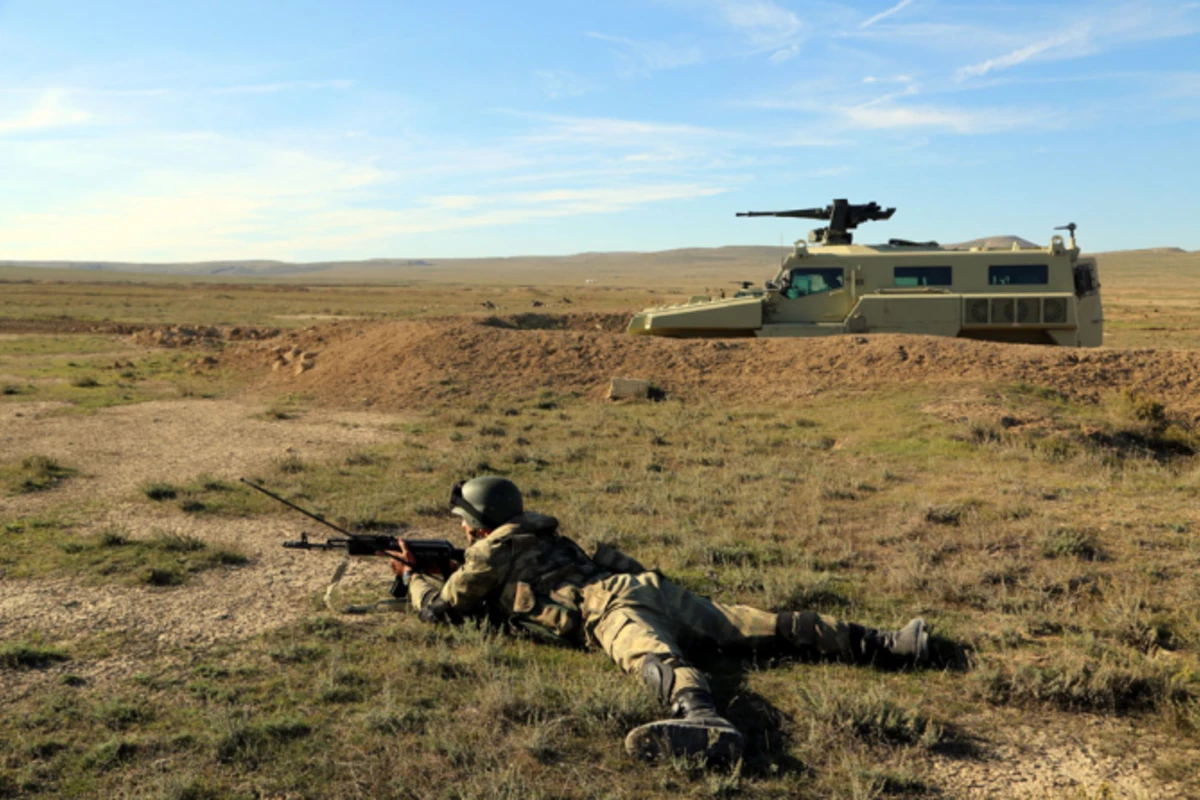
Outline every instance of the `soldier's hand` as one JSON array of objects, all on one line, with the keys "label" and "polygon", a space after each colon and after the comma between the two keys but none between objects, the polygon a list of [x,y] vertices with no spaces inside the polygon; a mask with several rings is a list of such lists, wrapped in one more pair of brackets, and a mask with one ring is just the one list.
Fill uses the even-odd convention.
[{"label": "soldier's hand", "polygon": [[398,549],[381,551],[381,554],[388,555],[391,569],[394,575],[398,577],[405,578],[415,571],[415,562],[404,540],[398,539]]}]

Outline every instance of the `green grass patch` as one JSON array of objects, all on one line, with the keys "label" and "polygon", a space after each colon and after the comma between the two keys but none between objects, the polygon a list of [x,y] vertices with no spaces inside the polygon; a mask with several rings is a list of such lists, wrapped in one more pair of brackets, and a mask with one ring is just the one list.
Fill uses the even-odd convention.
[{"label": "green grass patch", "polygon": [[22,458],[18,461],[0,465],[0,485],[7,494],[13,495],[45,491],[52,489],[69,478],[77,474],[77,470],[63,465],[54,459],[38,455],[30,455]]},{"label": "green grass patch", "polygon": [[1048,558],[1071,557],[1086,561],[1102,560],[1104,556],[1097,541],[1095,534],[1091,531],[1067,527],[1060,527],[1046,533],[1042,541],[1041,549],[1043,556]]},{"label": "green grass patch", "polygon": [[0,558],[0,576],[7,578],[34,578],[62,575],[78,576],[86,582],[140,584],[156,587],[183,585],[192,575],[211,569],[239,567],[249,563],[249,557],[236,548],[211,545],[196,537],[170,532],[160,532],[147,539],[138,539],[121,529],[108,529],[90,537],[73,534],[68,526],[60,523],[39,529],[22,522],[0,532],[0,544],[3,548]]},{"label": "green grass patch", "polygon": [[238,720],[231,722],[229,731],[217,741],[215,748],[216,759],[221,763],[252,767],[272,756],[281,746],[289,742],[309,736],[314,729],[307,721],[293,716],[281,716],[262,721]]},{"label": "green grass patch", "polygon": [[209,475],[204,475],[186,484],[176,484],[159,481],[150,482],[141,486],[141,493],[151,500],[160,503],[171,501],[184,513],[235,516],[249,516],[261,513],[267,508],[267,504],[259,494],[243,485]]},{"label": "green grass patch", "polygon": [[20,641],[0,644],[0,668],[14,670],[22,670],[39,669],[71,659],[65,651],[58,649]]}]

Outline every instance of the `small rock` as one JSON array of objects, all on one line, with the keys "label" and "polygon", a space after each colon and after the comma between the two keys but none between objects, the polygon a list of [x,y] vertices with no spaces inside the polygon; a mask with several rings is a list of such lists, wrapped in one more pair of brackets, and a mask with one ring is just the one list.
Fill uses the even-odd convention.
[{"label": "small rock", "polygon": [[610,383],[608,398],[613,400],[628,399],[647,399],[650,394],[650,384],[649,380],[613,377]]}]

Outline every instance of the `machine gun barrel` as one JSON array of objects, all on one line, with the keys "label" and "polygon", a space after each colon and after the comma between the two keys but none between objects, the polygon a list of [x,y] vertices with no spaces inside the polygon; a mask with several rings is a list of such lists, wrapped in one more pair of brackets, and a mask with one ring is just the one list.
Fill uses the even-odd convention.
[{"label": "machine gun barrel", "polygon": [[[350,556],[364,556],[375,555],[384,551],[397,551],[400,547],[400,538],[381,535],[352,534],[347,538],[333,538],[322,541],[310,541],[307,533],[302,533],[299,541],[284,541],[281,546],[291,549],[316,550],[331,550],[344,549]],[[465,556],[465,550],[453,546],[448,540],[424,539],[403,539],[404,543],[417,565],[430,563],[442,565],[452,562],[463,563]]]},{"label": "machine gun barrel", "polygon": [[827,219],[830,215],[829,209],[815,208],[817,209],[805,209],[778,211],[759,211],[737,212],[735,216],[742,217],[762,217],[766,216],[775,217],[822,219]]},{"label": "machine gun barrel", "polygon": [[358,536],[334,524],[329,522],[322,516],[313,513],[289,501],[265,488],[247,480],[243,477],[238,479],[241,482],[296,511],[340,533],[353,537]]}]

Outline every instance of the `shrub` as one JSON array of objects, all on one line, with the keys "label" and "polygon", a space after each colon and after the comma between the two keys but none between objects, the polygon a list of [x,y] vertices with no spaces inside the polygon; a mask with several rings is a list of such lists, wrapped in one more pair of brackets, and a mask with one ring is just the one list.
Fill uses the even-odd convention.
[{"label": "shrub", "polygon": [[70,656],[60,650],[29,644],[16,642],[0,645],[0,669],[25,670],[43,668],[60,662],[69,660]]},{"label": "shrub", "polygon": [[926,522],[941,525],[950,525],[955,526],[959,525],[966,514],[966,509],[957,505],[930,505],[925,508],[923,515]]},{"label": "shrub", "polygon": [[305,737],[313,731],[311,725],[300,719],[288,716],[283,716],[255,724],[242,720],[233,722],[228,732],[216,742],[216,758],[222,763],[240,763],[253,766],[263,759],[269,751],[284,743]]},{"label": "shrub", "polygon": [[117,547],[125,545],[129,543],[128,537],[123,533],[114,529],[110,529],[101,533],[98,539],[98,545],[102,547]]},{"label": "shrub", "polygon": [[1048,532],[1042,540],[1042,555],[1047,558],[1052,558],[1068,556],[1091,561],[1102,560],[1102,554],[1092,532],[1066,527]]},{"label": "shrub", "polygon": [[64,480],[75,475],[77,470],[65,466],[51,458],[43,456],[24,456],[17,465],[4,468],[0,474],[0,478],[10,491],[18,494],[37,492],[52,489]]},{"label": "shrub", "polygon": [[158,482],[152,482],[142,487],[142,492],[150,499],[156,501],[162,501],[176,498],[178,491],[176,487],[168,483]]},{"label": "shrub", "polygon": [[207,545],[204,541],[196,537],[184,534],[160,532],[155,537],[155,545],[165,552],[176,553],[196,552],[205,549]]},{"label": "shrub", "polygon": [[170,567],[152,567],[146,573],[144,577],[144,582],[149,585],[161,587],[179,585],[184,582],[184,575],[179,569]]}]

